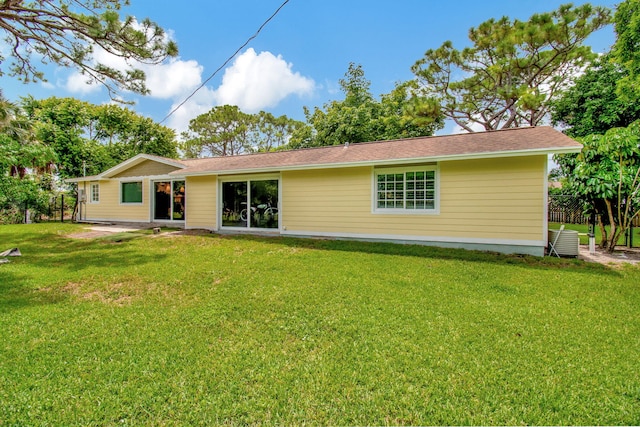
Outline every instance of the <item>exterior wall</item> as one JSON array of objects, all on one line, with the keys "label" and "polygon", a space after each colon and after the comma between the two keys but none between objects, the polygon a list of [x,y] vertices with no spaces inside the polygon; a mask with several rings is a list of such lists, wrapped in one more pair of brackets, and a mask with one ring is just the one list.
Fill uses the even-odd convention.
[{"label": "exterior wall", "polygon": [[[373,167],[364,167],[283,172],[282,225],[284,234],[311,235],[332,235],[338,237],[373,238],[450,243],[469,243],[465,247],[476,245],[489,249],[492,245],[517,247],[506,251],[543,254],[546,222],[544,183],[546,179],[546,155],[525,157],[441,162],[439,166],[439,214],[386,214],[373,212]],[[519,246],[540,248],[532,251],[528,249],[518,250]]]},{"label": "exterior wall", "polygon": [[139,164],[127,169],[121,173],[114,176],[114,178],[133,177],[149,176],[153,176],[164,175],[176,170],[178,168],[166,164],[153,161],[149,160],[145,160]]},{"label": "exterior wall", "polygon": [[[360,167],[283,171],[280,176],[281,188],[279,217],[282,234],[291,235],[402,241],[436,245],[543,255],[546,244],[546,155],[440,162],[438,166],[439,208],[438,213],[394,214],[374,212],[374,167]],[[143,203],[139,205],[120,204],[120,179],[100,181],[100,202],[84,204],[83,219],[149,222],[151,217],[150,202],[152,198],[149,179],[143,179]],[[219,181],[216,176],[194,176],[186,178],[186,228],[218,229],[217,205]],[[78,183],[79,188],[86,188],[88,197],[91,181]]]},{"label": "exterior wall", "polygon": [[91,220],[107,220],[122,221],[149,222],[150,218],[150,203],[151,195],[148,178],[140,178],[143,184],[142,195],[142,204],[120,204],[120,180],[104,180],[98,181],[100,194],[98,203],[89,203],[89,196],[90,184],[94,181],[78,182],[78,188],[85,188],[86,183],[87,202],[83,206],[82,219]]},{"label": "exterior wall", "polygon": [[216,176],[195,176],[186,178],[186,228],[202,228],[212,230],[217,230],[217,188],[218,184]]}]

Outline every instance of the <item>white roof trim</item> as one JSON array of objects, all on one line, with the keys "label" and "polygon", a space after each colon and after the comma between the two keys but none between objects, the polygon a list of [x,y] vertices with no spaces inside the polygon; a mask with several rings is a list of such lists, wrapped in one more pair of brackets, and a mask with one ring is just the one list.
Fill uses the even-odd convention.
[{"label": "white roof trim", "polygon": [[145,154],[139,154],[117,165],[98,175],[98,177],[102,178],[106,178],[110,177],[139,164],[146,160],[148,160],[182,169],[186,167],[185,165],[177,161],[156,156]]}]

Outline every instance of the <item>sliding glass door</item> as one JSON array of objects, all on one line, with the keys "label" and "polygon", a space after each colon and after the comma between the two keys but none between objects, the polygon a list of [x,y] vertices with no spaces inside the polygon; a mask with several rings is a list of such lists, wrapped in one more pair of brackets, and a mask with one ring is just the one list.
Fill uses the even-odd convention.
[{"label": "sliding glass door", "polygon": [[154,220],[168,220],[185,221],[185,216],[186,197],[185,190],[185,180],[177,180],[175,181],[154,181]]},{"label": "sliding glass door", "polygon": [[221,195],[222,195],[221,222],[222,227],[274,229],[279,228],[278,196],[278,179],[262,180],[243,180],[222,182]]}]

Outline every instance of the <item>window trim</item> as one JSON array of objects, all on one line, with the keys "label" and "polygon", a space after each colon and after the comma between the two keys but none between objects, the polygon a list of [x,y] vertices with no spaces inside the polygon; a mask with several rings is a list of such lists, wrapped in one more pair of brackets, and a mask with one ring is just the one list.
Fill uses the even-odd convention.
[{"label": "window trim", "polygon": [[[144,205],[144,181],[140,179],[132,179],[130,180],[123,180],[119,181],[119,205],[133,206]],[[141,202],[123,202],[123,185],[127,183],[141,183]]]},{"label": "window trim", "polygon": [[[373,168],[372,173],[372,194],[371,201],[372,213],[377,214],[421,215],[440,215],[440,171],[439,164],[428,164],[426,165],[420,165],[397,167],[383,167]],[[389,174],[404,174],[404,182],[406,182],[406,173],[411,172],[419,172],[421,171],[432,171],[435,173],[434,178],[434,207],[430,209],[420,209],[394,208],[378,208],[378,176]],[[406,187],[402,191],[406,193]],[[406,194],[404,200],[406,203]]]},{"label": "window trim", "polygon": [[[100,186],[99,182],[90,182],[89,191],[89,195],[88,199],[90,204],[98,204],[100,201]],[[97,190],[94,194],[94,188],[98,189]],[[97,196],[94,200],[94,195],[98,195]]]}]

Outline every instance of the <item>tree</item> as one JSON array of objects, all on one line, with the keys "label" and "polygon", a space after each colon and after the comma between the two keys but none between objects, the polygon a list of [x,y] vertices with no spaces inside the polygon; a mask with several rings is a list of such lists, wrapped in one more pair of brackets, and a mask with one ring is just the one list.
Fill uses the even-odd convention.
[{"label": "tree", "polygon": [[255,123],[255,117],[242,112],[237,106],[225,105],[214,107],[208,112],[198,116],[190,121],[188,131],[182,134],[183,140],[181,147],[187,157],[191,158],[211,156],[226,156],[240,154],[251,150],[251,130]]},{"label": "tree", "polygon": [[30,119],[34,124],[36,136],[42,143],[52,148],[57,156],[57,169],[59,177],[66,178],[96,174],[140,153],[152,154],[167,157],[177,157],[177,145],[174,131],[137,114],[130,110],[116,105],[96,105],[70,98],[58,98],[54,97],[42,100],[27,97],[23,99],[22,104]]},{"label": "tree", "polygon": [[183,141],[181,147],[187,157],[226,156],[246,153],[274,151],[288,148],[291,135],[306,127],[304,123],[291,119],[286,116],[275,117],[270,113],[262,111],[256,114],[248,114],[243,112],[236,106],[225,105],[216,107],[190,121],[189,130],[182,134]]},{"label": "tree", "polygon": [[91,142],[95,136],[94,109],[92,104],[71,98],[50,98],[42,100],[37,100],[31,97],[22,99],[22,105],[34,125],[37,139],[47,146],[52,148],[56,154],[57,172],[61,179],[96,174],[107,168],[110,163],[105,148],[95,142]]},{"label": "tree", "polygon": [[46,146],[35,139],[31,123],[25,116],[24,112],[16,105],[4,99],[0,93],[0,223],[13,223],[22,221],[21,208],[27,205],[37,213],[42,212],[47,203],[52,189],[51,168],[55,161],[55,154],[51,148]]},{"label": "tree", "polygon": [[255,117],[253,125],[253,146],[250,151],[269,152],[286,147],[293,133],[305,126],[302,122],[292,119],[284,115],[277,117],[268,112],[260,111]]},{"label": "tree", "polygon": [[537,125],[547,116],[550,100],[565,87],[579,69],[590,61],[594,55],[589,47],[583,45],[584,40],[593,32],[605,26],[609,21],[608,9],[587,4],[575,7],[567,4],[552,12],[533,15],[528,21],[510,20],[507,16],[497,20],[491,19],[468,31],[472,45],[462,50],[455,49],[449,40],[437,49],[431,49],[413,65],[412,70],[422,90],[423,96],[436,99],[440,103],[442,114],[469,132],[474,132],[474,125],[479,125],[485,130]]},{"label": "tree", "polygon": [[6,100],[0,95],[0,136],[2,140],[0,146],[0,164],[3,166],[0,173],[4,175],[15,176],[21,179],[25,177],[30,169],[36,172],[49,172],[56,158],[53,150],[37,141],[35,137],[32,123],[26,116],[19,106]]},{"label": "tree", "polygon": [[[600,219],[599,223],[603,234],[602,247],[613,253],[618,240],[625,232],[640,213],[640,119],[625,128],[611,128],[602,135],[596,134],[581,138],[584,148],[578,156],[569,160],[572,173],[567,175],[568,183],[574,191],[590,202]],[[605,221],[611,226],[608,234],[605,229]]]},{"label": "tree", "polygon": [[620,80],[628,76],[628,72],[622,67],[613,61],[609,54],[599,59],[580,76],[576,79],[575,84],[560,94],[556,99],[551,102],[551,117],[553,125],[561,125],[566,127],[565,133],[573,137],[582,137],[592,134],[603,134],[609,129],[616,127],[625,127],[640,118],[640,100],[629,97],[625,99],[621,98],[616,90],[617,85]]},{"label": "tree", "polygon": [[94,106],[94,125],[95,134],[93,139],[105,147],[113,165],[119,163],[140,153],[150,154],[172,158],[177,157],[177,147],[175,131],[155,122],[150,118],[141,116],[127,108],[126,109],[114,104],[109,105]]},{"label": "tree", "polygon": [[92,64],[92,54],[96,48],[104,50],[109,54],[124,59],[129,64],[133,61],[145,64],[158,64],[168,56],[177,56],[177,45],[168,39],[161,27],[147,19],[140,22],[129,16],[121,18],[119,12],[122,6],[128,4],[128,0],[41,0],[30,2],[19,0],[5,0],[0,3],[0,29],[12,60],[9,66],[5,63],[6,58],[0,55],[0,75],[6,74],[17,77],[20,81],[27,82],[44,80],[44,74],[35,64],[34,54],[44,63],[51,63],[66,67],[76,67],[89,81],[104,84],[112,98],[122,89],[143,94],[149,93],[145,83],[145,73],[141,70],[133,67],[123,71],[102,63]]},{"label": "tree", "polygon": [[440,112],[439,105],[435,100],[419,96],[415,82],[410,81],[399,84],[388,94],[383,94],[380,101],[381,111],[379,119],[381,133],[375,136],[374,140],[386,140],[434,135],[435,131],[444,127],[444,118]]},{"label": "tree", "polygon": [[410,83],[399,84],[391,93],[381,97],[381,101],[376,101],[370,91],[370,82],[366,79],[361,65],[350,63],[344,79],[339,80],[345,99],[341,101],[333,101],[324,105],[324,109],[316,108],[311,112],[306,106],[304,110],[310,128],[302,128],[293,133],[291,144],[292,148],[315,146],[338,145],[346,142],[355,143],[403,138],[413,136],[425,136],[430,135],[443,126],[443,119],[433,102],[416,96]]},{"label": "tree", "polygon": [[614,45],[612,51],[613,60],[617,63],[624,67],[627,73],[618,83],[618,93],[622,98],[634,100],[640,96],[640,0],[626,0],[618,4],[614,16],[614,26],[617,37]]}]

